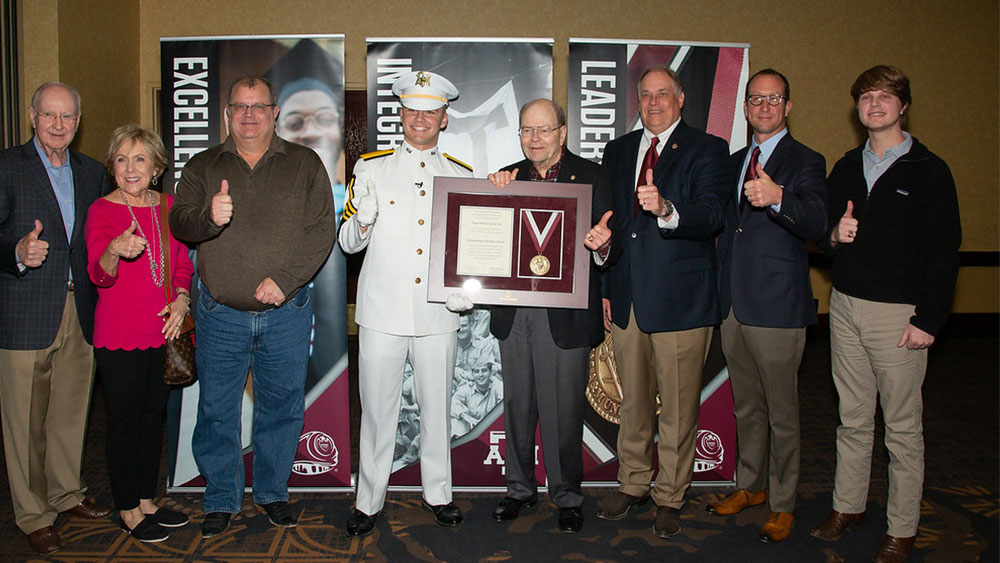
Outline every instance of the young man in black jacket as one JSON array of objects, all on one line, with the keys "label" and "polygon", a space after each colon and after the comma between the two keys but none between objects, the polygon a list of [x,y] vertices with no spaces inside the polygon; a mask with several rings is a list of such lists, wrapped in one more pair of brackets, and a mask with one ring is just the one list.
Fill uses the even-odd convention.
[{"label": "young man in black jacket", "polygon": [[838,455],[832,513],[811,535],[830,542],[839,538],[844,529],[861,521],[865,513],[873,443],[876,400],[879,396],[886,425],[885,443],[890,455],[886,535],[874,561],[904,561],[913,545],[919,519],[924,469],[921,388],[926,369],[927,350],[943,326],[950,309],[956,280],[961,233],[956,190],[948,165],[901,128],[911,100],[908,78],[896,68],[878,65],[862,73],[851,88],[861,123],[868,129],[869,140],[840,159],[828,178],[831,234],[823,245],[832,258],[833,291],[830,306],[832,373],[839,394],[841,423],[837,431]]}]

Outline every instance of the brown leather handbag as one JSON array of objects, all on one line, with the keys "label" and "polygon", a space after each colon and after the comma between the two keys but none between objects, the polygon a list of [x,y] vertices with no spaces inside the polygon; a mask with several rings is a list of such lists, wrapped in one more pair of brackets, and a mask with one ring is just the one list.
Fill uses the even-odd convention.
[{"label": "brown leather handbag", "polygon": [[[166,384],[171,385],[183,386],[193,383],[197,378],[197,372],[195,354],[195,323],[189,312],[182,322],[179,335],[175,340],[166,340],[165,351],[165,363],[163,377]],[[165,279],[164,288],[167,304],[171,303],[173,299],[173,288],[170,263],[169,225],[166,194],[162,194],[160,208],[161,238],[161,250],[164,254]]]}]

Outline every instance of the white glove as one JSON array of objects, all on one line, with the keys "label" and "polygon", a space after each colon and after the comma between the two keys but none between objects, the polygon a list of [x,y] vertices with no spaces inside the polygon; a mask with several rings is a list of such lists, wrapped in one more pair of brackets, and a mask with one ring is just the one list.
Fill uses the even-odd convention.
[{"label": "white glove", "polygon": [[357,211],[356,215],[359,225],[363,227],[367,227],[373,224],[376,220],[378,212],[378,200],[374,183],[369,179],[366,184],[366,190],[364,194],[357,197]]},{"label": "white glove", "polygon": [[460,313],[472,309],[474,305],[470,298],[463,293],[457,292],[449,295],[446,301],[445,305],[448,310],[455,313]]}]

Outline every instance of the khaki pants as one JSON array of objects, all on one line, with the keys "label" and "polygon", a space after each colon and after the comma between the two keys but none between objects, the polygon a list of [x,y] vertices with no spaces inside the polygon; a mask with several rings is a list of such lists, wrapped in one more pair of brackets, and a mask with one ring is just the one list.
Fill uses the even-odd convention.
[{"label": "khaki pants", "polygon": [[81,481],[82,452],[93,379],[93,349],[85,340],[78,320],[73,294],[69,292],[61,322],[55,341],[44,350],[0,350],[0,403],[7,469],[16,523],[26,535],[52,524],[58,514],[84,501],[86,488]]},{"label": "khaki pants", "polygon": [[[713,327],[703,327],[687,330],[647,334],[638,329],[633,310],[626,330],[613,326],[616,359],[621,379],[623,394],[618,444],[620,491],[633,496],[647,496],[654,469],[652,462],[654,432],[659,432],[657,451],[659,466],[652,497],[657,506],[681,508],[692,477],[700,400],[702,374],[713,332]],[[656,394],[661,398],[661,413],[656,415]]]},{"label": "khaki pants", "polygon": [[924,448],[922,430],[922,400],[921,389],[926,370],[927,349],[916,351],[896,346],[914,311],[913,305],[875,302],[844,295],[835,289],[831,296],[830,315],[832,374],[840,399],[839,408],[841,423],[837,430],[837,460],[833,508],[843,513],[860,513],[866,509],[874,435],[874,419],[877,399],[881,404],[885,421],[885,444],[889,453],[889,485],[887,510],[888,534],[897,537],[915,536],[919,520],[924,468]]}]

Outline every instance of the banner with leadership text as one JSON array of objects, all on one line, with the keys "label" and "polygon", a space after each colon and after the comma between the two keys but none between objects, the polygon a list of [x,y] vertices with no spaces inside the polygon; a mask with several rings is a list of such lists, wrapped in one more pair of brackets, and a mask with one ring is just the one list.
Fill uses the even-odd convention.
[{"label": "banner with leadership text", "polygon": [[[687,124],[727,140],[732,153],[747,145],[747,128],[742,108],[749,68],[749,45],[745,44],[570,38],[567,119],[569,125],[567,147],[584,157],[600,163],[606,142],[642,127],[639,115],[638,84],[643,70],[664,64],[679,74],[685,96],[682,117]],[[737,446],[732,392],[717,330],[704,371],[693,481],[708,484],[735,482]],[[618,431],[618,411],[621,399],[613,354],[606,345],[596,352],[587,395],[592,407],[586,414],[587,435],[593,442],[614,447]],[[608,459],[589,478],[616,481],[617,461]]]},{"label": "banner with leadership text", "polygon": [[[159,128],[169,157],[164,189],[172,192],[190,158],[227,138],[225,111],[230,83],[247,74],[263,75],[272,83],[280,110],[275,129],[279,137],[310,147],[321,157],[330,178],[338,218],[342,212],[345,195],[345,164],[343,147],[344,81],[344,35],[161,38],[161,87]],[[288,486],[307,489],[347,488],[351,486],[345,256],[337,246],[312,282],[314,317],[305,399],[305,421]],[[191,449],[200,389],[197,383],[172,393],[168,410],[169,490],[185,490],[204,486]],[[241,403],[232,406],[241,409],[241,437],[248,486],[252,481],[253,451],[252,437],[254,406],[252,385],[248,382]]]}]

